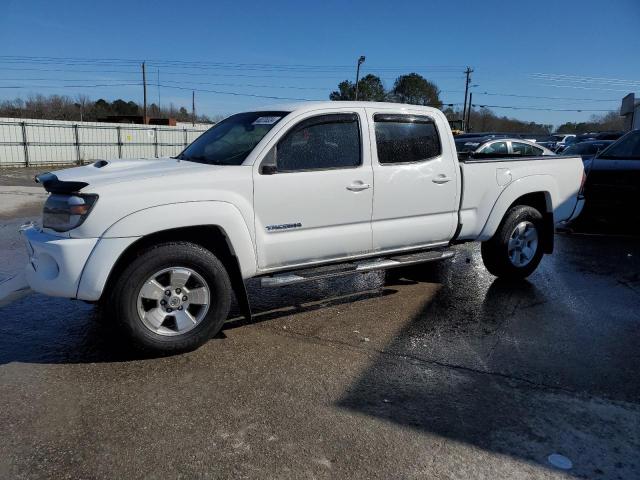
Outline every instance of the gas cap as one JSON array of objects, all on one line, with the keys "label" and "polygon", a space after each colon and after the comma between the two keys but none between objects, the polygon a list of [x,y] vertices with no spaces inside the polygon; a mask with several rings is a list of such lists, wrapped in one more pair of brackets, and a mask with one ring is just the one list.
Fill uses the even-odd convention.
[{"label": "gas cap", "polygon": [[512,175],[510,170],[506,168],[497,168],[496,171],[496,176],[497,184],[502,187],[508,185],[512,180]]}]

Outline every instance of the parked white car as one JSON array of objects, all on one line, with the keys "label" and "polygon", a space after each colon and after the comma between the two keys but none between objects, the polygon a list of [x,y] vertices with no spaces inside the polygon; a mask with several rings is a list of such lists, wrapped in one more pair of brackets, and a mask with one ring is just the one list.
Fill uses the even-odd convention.
[{"label": "parked white car", "polygon": [[459,153],[466,152],[477,158],[484,157],[516,157],[520,156],[527,157],[557,155],[547,148],[536,143],[536,142],[518,138],[476,139],[467,139],[455,140],[456,146]]},{"label": "parked white car", "polygon": [[560,152],[570,145],[575,143],[577,136],[574,134],[555,134],[551,136],[553,136],[556,140],[555,148],[556,152]]},{"label": "parked white car", "polygon": [[40,175],[39,180],[50,195],[44,207],[42,226],[25,226],[22,230],[29,254],[26,276],[33,290],[50,295],[104,303],[137,346],[153,351],[170,352],[196,348],[222,328],[234,293],[246,316],[251,314],[243,281],[258,276],[264,286],[279,286],[342,274],[390,268],[450,258],[455,243],[479,241],[485,266],[495,275],[514,279],[529,276],[553,246],[555,224],[575,218],[582,209],[581,188],[584,172],[580,157],[488,158],[459,161],[447,119],[440,110],[412,105],[359,102],[323,102],[298,104],[233,115],[212,127],[177,157],[156,160],[98,161],[91,165]]}]

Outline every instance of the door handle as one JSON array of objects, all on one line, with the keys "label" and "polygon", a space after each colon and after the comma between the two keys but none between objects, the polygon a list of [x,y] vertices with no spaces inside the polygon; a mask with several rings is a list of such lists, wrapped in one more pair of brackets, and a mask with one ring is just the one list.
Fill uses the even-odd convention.
[{"label": "door handle", "polygon": [[346,187],[347,189],[348,190],[357,192],[358,191],[366,190],[366,189],[370,188],[371,184],[363,183],[359,181],[357,181]]},{"label": "door handle", "polygon": [[438,175],[432,179],[432,182],[439,184],[443,184],[448,182],[452,180],[452,178],[444,174],[440,174]]}]

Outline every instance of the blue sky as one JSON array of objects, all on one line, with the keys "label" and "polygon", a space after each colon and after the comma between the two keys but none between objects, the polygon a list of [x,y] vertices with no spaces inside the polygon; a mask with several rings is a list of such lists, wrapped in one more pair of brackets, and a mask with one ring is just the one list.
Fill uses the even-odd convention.
[{"label": "blue sky", "polygon": [[[85,94],[93,98],[142,100],[142,87],[123,84],[140,82],[138,60],[149,62],[149,102],[158,100],[157,73],[160,69],[160,103],[190,106],[192,88],[197,89],[197,108],[202,114],[225,114],[283,101],[247,95],[326,100],[339,81],[355,77],[355,61],[361,54],[367,57],[362,73],[378,73],[389,88],[398,74],[416,71],[439,85],[444,103],[463,103],[464,67],[468,65],[475,69],[472,79],[475,105],[493,105],[496,113],[551,124],[588,119],[593,110],[618,109],[620,98],[630,91],[640,92],[640,0],[499,1],[493,0],[373,1],[198,1],[54,1],[4,0],[0,22],[0,87],[24,87],[28,88],[0,88],[0,98],[24,97],[34,93]],[[40,60],[9,57],[55,57]],[[551,111],[546,110],[584,110],[580,112]],[[222,94],[204,90],[241,94]]]}]

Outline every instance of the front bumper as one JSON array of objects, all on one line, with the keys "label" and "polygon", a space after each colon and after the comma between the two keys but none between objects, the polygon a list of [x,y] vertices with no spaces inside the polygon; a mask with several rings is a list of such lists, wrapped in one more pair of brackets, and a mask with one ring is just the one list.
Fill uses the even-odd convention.
[{"label": "front bumper", "polygon": [[20,231],[25,242],[29,258],[26,268],[26,278],[29,285],[34,291],[53,296],[69,298],[76,298],[79,282],[86,263],[98,240],[97,238],[76,239],[57,236],[43,232],[31,224],[22,226]]}]

